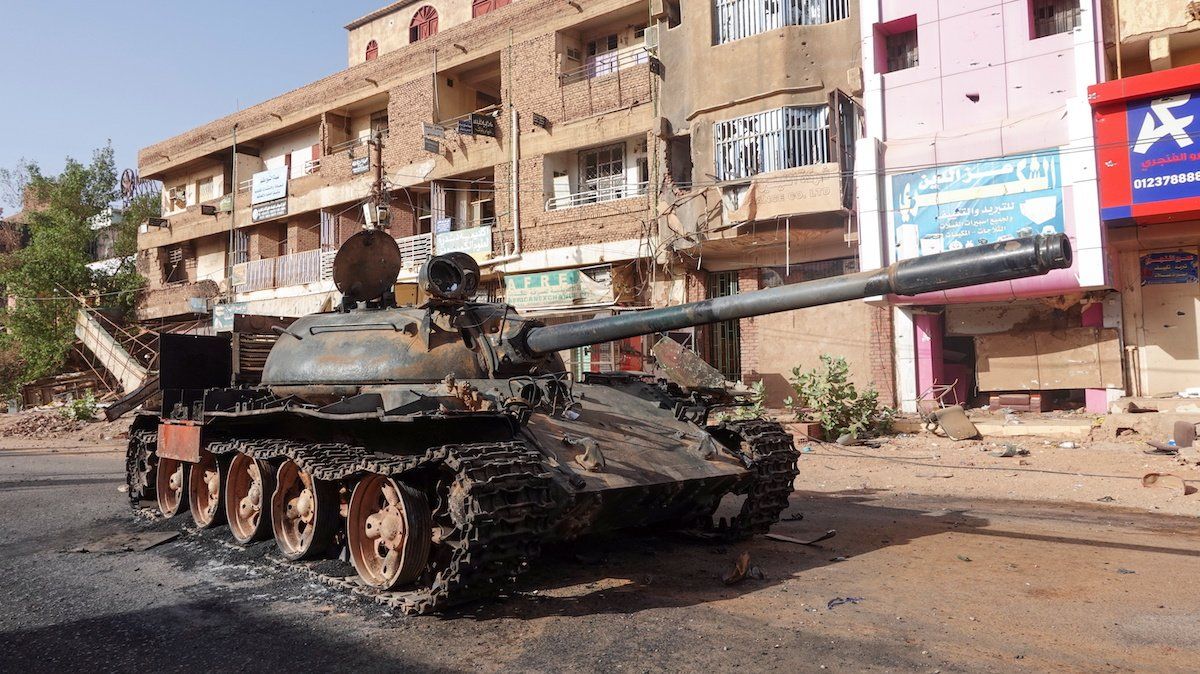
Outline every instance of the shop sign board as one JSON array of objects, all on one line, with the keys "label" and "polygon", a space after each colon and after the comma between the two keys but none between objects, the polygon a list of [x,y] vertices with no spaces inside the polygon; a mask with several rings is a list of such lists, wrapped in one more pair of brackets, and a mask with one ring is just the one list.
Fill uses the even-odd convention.
[{"label": "shop sign board", "polygon": [[232,331],[234,327],[234,319],[236,314],[245,313],[248,309],[248,304],[244,302],[239,302],[235,303],[215,304],[212,309],[214,330],[219,333]]},{"label": "shop sign board", "polygon": [[273,201],[254,206],[251,210],[251,221],[257,223],[287,215],[288,211],[288,201],[286,197]]},{"label": "shop sign board", "polygon": [[1200,282],[1200,274],[1198,274],[1198,258],[1197,254],[1180,251],[1151,253],[1141,256],[1141,285],[1173,284],[1195,284]]},{"label": "shop sign board", "polygon": [[1190,92],[1132,102],[1127,107],[1126,119],[1128,135],[1132,144],[1129,151],[1132,205],[1200,197],[1200,129],[1200,91]]},{"label": "shop sign board", "polygon": [[1059,150],[1051,150],[937,167],[897,175],[892,178],[893,225],[899,260],[1039,234],[1063,233],[1065,220]]},{"label": "shop sign board", "polygon": [[256,173],[252,176],[251,191],[251,204],[255,205],[287,197],[288,169],[287,165]]},{"label": "shop sign board", "polygon": [[464,252],[480,258],[490,255],[492,251],[492,226],[480,226],[472,228],[454,231],[448,231],[435,234],[435,252],[439,255],[455,252]]},{"label": "shop sign board", "polygon": [[527,274],[509,275],[505,277],[505,301],[514,307],[527,309],[534,308],[558,308],[610,304],[615,301],[611,265],[601,265],[594,267],[570,269]]},{"label": "shop sign board", "polygon": [[357,175],[368,172],[370,170],[371,162],[369,157],[361,157],[355,158],[351,161],[351,175]]}]

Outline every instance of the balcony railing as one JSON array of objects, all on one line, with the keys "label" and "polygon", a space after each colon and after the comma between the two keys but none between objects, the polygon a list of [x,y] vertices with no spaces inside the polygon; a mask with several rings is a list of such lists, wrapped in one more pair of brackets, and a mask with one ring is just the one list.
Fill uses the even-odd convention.
[{"label": "balcony railing", "polygon": [[850,0],[715,0],[717,32],[717,44],[722,44],[786,26],[823,24],[850,18]]},{"label": "balcony railing", "polygon": [[609,202],[643,196],[647,194],[649,183],[644,181],[639,183],[629,183],[558,196],[548,199],[545,205],[546,211],[552,211],[591,204]]},{"label": "balcony railing", "polygon": [[246,292],[313,283],[321,280],[321,251],[319,249],[243,263],[235,275],[241,277],[236,289],[241,292]]},{"label": "balcony railing", "polygon": [[641,44],[602,54],[588,57],[582,66],[559,74],[560,84],[566,84],[601,77],[619,72],[624,69],[649,62],[650,56],[644,45]]},{"label": "balcony railing", "polygon": [[403,271],[414,273],[418,272],[422,265],[433,256],[434,248],[434,239],[432,233],[428,233],[396,239],[401,253],[401,262]]}]

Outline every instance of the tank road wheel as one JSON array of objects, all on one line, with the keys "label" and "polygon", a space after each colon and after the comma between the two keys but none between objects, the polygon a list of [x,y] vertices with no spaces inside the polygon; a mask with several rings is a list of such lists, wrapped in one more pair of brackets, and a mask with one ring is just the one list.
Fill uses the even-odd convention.
[{"label": "tank road wheel", "polygon": [[190,468],[188,487],[188,501],[193,520],[197,526],[202,529],[215,527],[226,520],[222,501],[225,472],[216,455],[202,450],[200,454],[200,461]]},{"label": "tank road wheel", "polygon": [[432,536],[431,513],[425,497],[414,489],[392,478],[372,474],[365,477],[356,485],[350,500],[347,521],[347,539],[352,562],[362,580],[371,586],[383,590],[389,590],[417,580],[425,568],[429,558]]},{"label": "tank road wheel", "polygon": [[188,481],[188,463],[160,456],[156,471],[156,495],[159,509],[165,517],[172,517],[188,508],[188,499],[186,494]]},{"label": "tank road wheel", "polygon": [[225,497],[225,511],[232,535],[238,543],[244,545],[269,538],[272,534],[270,501],[275,489],[275,474],[267,462],[254,459],[238,452],[232,460],[226,474]]},{"label": "tank road wheel", "polygon": [[270,519],[276,542],[281,552],[290,560],[310,559],[324,553],[331,545],[337,530],[339,508],[335,484],[315,479],[289,459],[280,466],[276,475],[276,488],[271,500]]}]

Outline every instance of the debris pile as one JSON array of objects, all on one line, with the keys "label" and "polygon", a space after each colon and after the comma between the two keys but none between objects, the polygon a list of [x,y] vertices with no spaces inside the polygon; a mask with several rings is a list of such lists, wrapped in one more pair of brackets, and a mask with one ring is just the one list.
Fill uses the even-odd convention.
[{"label": "debris pile", "polygon": [[0,436],[7,437],[27,436],[32,437],[45,437],[60,433],[69,433],[81,430],[86,426],[88,422],[72,420],[55,411],[53,412],[36,412],[20,415],[17,420],[0,428]]}]

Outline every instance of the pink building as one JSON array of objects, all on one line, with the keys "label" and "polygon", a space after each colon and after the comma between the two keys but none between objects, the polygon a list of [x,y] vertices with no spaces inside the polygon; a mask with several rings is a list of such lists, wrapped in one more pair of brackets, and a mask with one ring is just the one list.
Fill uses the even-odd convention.
[{"label": "pink building", "polygon": [[897,391],[903,408],[915,410],[916,400],[933,386],[953,384],[959,399],[980,402],[995,396],[1029,394],[1033,406],[1084,404],[1099,411],[1123,388],[1119,338],[1115,329],[1121,306],[1111,297],[1098,199],[1088,86],[1104,79],[1098,8],[1090,0],[862,0],[860,6],[866,128],[858,147],[856,172],[862,268],[876,268],[901,259],[1036,234],[1066,232],[1075,246],[1075,266],[1045,276],[911,298],[875,298],[894,307]]}]

